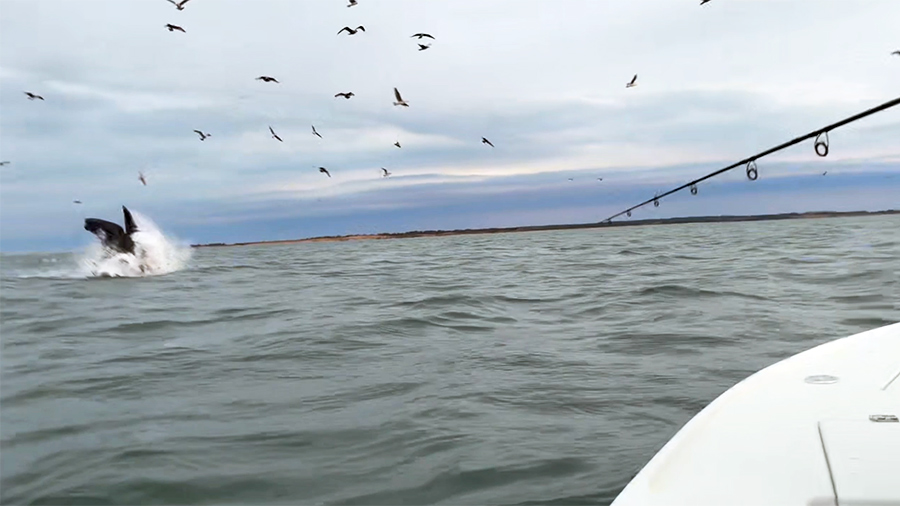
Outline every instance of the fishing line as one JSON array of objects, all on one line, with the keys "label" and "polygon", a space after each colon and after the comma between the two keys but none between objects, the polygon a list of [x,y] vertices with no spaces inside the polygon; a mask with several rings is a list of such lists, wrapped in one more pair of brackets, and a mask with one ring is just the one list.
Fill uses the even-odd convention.
[{"label": "fishing line", "polygon": [[608,223],[620,216],[625,215],[630,217],[632,211],[651,203],[658,207],[662,198],[680,191],[689,188],[692,195],[697,195],[697,184],[741,166],[746,166],[745,172],[748,179],[755,182],[759,176],[759,170],[756,161],[761,158],[815,137],[814,150],[818,156],[823,157],[827,156],[829,152],[829,132],[843,126],[887,109],[900,105],[900,97],[877,106],[774,147],[756,154],[663,193],[613,215],[603,221]]}]

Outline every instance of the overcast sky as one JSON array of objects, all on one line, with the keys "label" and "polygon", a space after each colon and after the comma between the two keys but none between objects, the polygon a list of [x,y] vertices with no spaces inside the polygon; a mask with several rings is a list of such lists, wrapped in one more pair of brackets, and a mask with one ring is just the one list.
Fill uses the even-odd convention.
[{"label": "overcast sky", "polygon": [[[0,159],[12,162],[0,170],[0,250],[5,251],[59,250],[82,246],[96,239],[81,228],[85,216],[121,221],[121,204],[150,216],[166,232],[191,242],[229,242],[372,232],[599,221],[654,194],[807,132],[900,96],[900,55],[900,3],[896,0],[714,0],[701,7],[698,0],[363,0],[349,9],[346,0],[191,0],[181,12],[165,0],[0,0]],[[900,106],[832,132],[830,156],[819,159],[808,142],[759,161],[760,179],[750,183],[740,169],[703,185],[698,196],[680,195],[635,212],[633,219],[660,216],[900,208]],[[418,51],[417,31],[435,35],[431,49]],[[365,33],[336,35],[340,27],[365,25]],[[392,106],[395,85],[411,107]],[[38,92],[46,101],[29,101],[22,91]],[[281,85],[253,80],[260,75],[275,76]],[[269,124],[285,140],[281,144],[268,135]],[[350,101],[332,96],[345,90],[356,93]],[[167,31],[166,22],[182,26],[187,33]],[[213,134],[201,143],[193,129]],[[147,187],[136,180],[139,170],[148,177]],[[327,166],[333,178],[318,173],[317,166]],[[624,87],[637,72],[638,87]],[[393,174],[382,180],[379,167]],[[324,138],[312,136],[312,123]]]}]

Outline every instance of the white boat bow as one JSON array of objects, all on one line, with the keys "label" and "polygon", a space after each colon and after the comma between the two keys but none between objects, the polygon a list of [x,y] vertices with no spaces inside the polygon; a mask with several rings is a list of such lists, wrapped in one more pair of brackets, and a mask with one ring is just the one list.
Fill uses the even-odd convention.
[{"label": "white boat bow", "polygon": [[615,499],[612,506],[798,505],[819,506],[900,506],[900,326],[900,322],[819,345],[763,369],[730,388],[698,413],[654,456]]}]

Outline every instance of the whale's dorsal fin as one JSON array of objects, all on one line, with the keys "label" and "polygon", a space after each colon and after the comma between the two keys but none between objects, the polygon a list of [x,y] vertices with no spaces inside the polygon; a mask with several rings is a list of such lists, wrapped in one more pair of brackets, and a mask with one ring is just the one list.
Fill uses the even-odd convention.
[{"label": "whale's dorsal fin", "polygon": [[129,210],[124,206],[122,207],[124,215],[125,233],[128,235],[130,235],[138,230],[135,224],[132,216]]}]

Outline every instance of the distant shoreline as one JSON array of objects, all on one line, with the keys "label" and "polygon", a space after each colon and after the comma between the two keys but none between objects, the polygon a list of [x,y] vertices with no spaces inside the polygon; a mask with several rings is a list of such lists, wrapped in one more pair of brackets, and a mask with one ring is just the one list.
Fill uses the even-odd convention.
[{"label": "distant shoreline", "polygon": [[374,240],[486,234],[600,228],[697,223],[711,223],[782,220],[795,219],[810,219],[888,215],[900,214],[900,210],[883,210],[885,211],[817,212],[791,213],[756,215],[735,215],[686,217],[659,219],[648,219],[605,223],[607,222],[579,224],[509,227],[474,229],[442,230],[434,230],[336,236],[325,236],[299,239],[226,243],[192,244],[192,248],[245,246],[260,245],[277,245],[318,242],[332,242],[362,240]]}]

